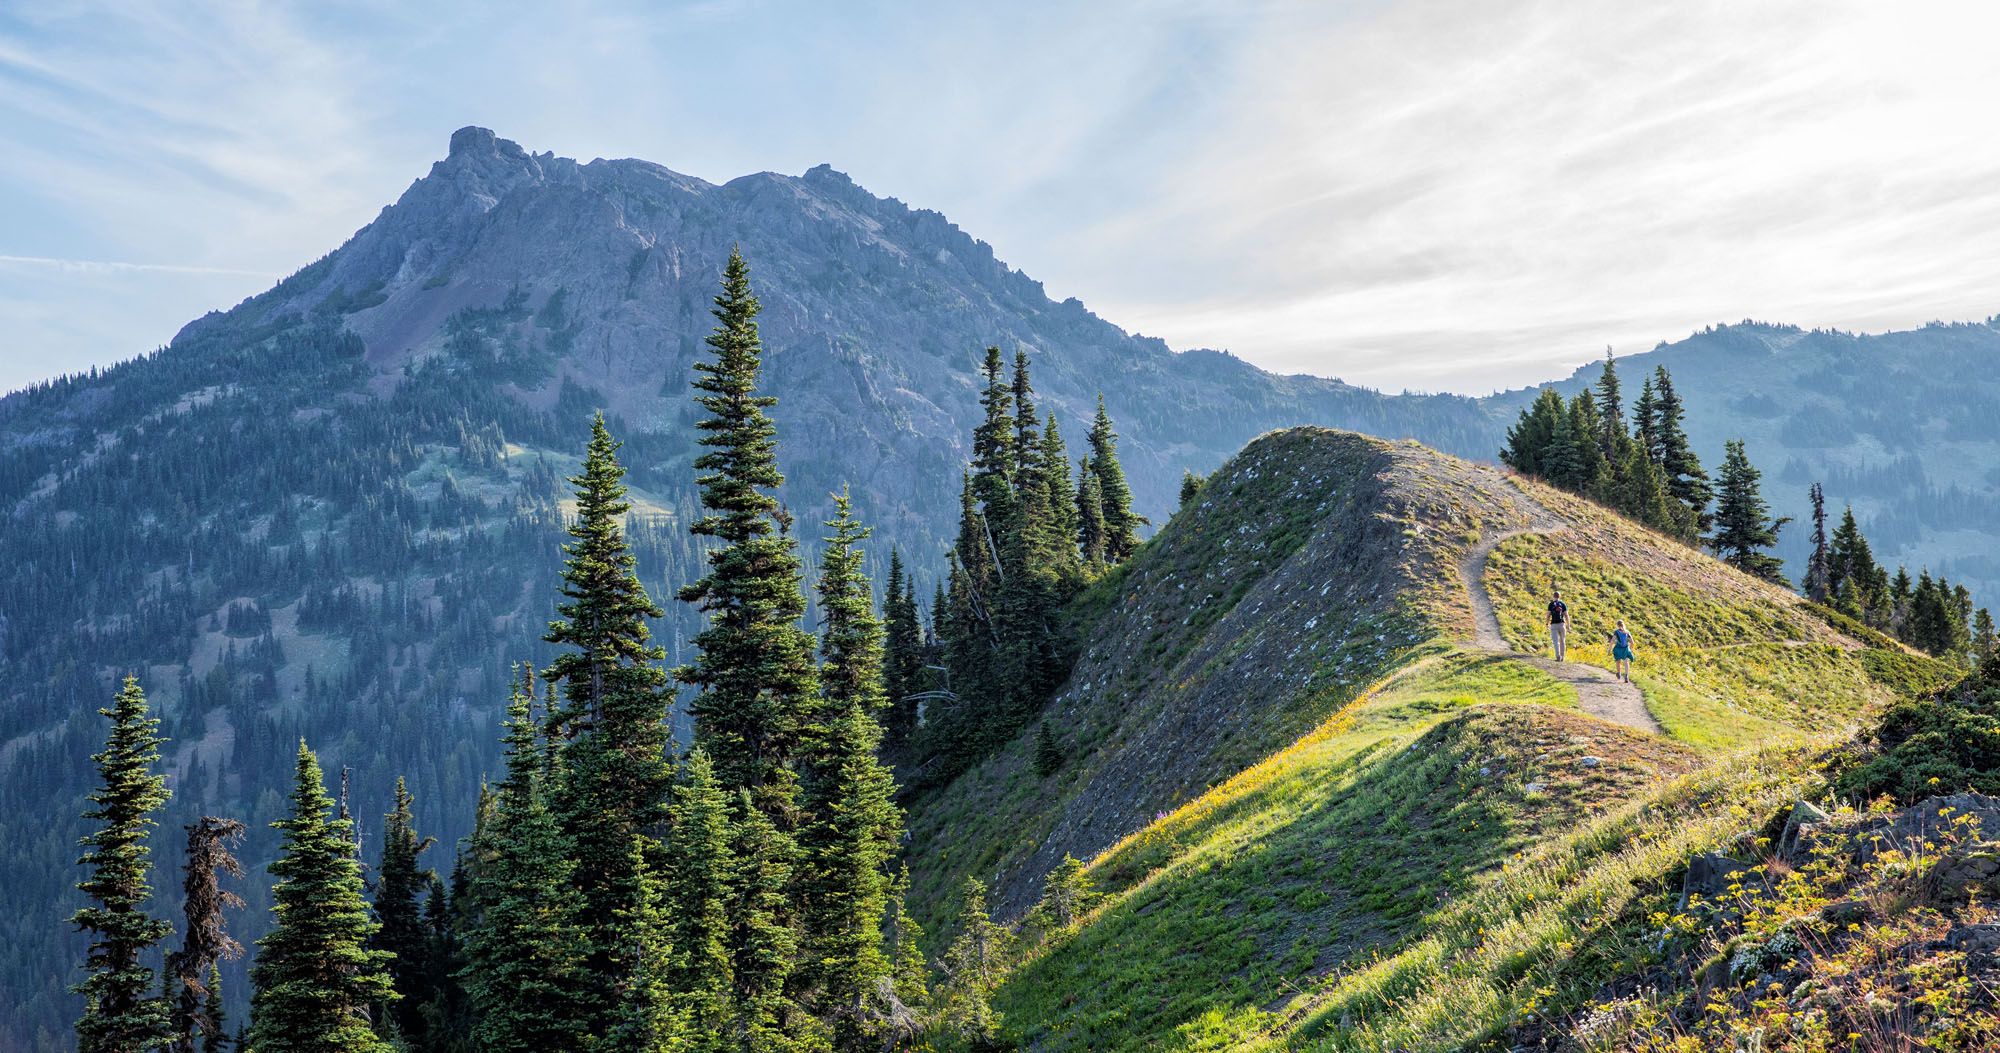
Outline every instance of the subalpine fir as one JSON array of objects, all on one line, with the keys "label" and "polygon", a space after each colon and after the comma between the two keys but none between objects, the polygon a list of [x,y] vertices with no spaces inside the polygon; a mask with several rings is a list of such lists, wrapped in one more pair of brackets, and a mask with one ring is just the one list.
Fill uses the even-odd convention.
[{"label": "subalpine fir", "polygon": [[709,624],[693,641],[700,652],[694,662],[675,671],[677,679],[698,691],[691,703],[696,741],[708,754],[723,787],[749,789],[759,809],[786,827],[791,826],[796,786],[791,765],[807,715],[816,703],[818,688],[811,638],[798,624],[804,611],[800,563],[791,537],[781,528],[779,504],[771,492],[784,482],[776,461],[776,428],[766,412],[777,399],[758,393],[761,347],[755,318],[760,308],[751,290],[747,263],[733,251],[713,311],[718,325],[706,341],[713,358],[697,363],[696,401],[709,415],[698,423],[704,452],[695,459],[704,515],[691,526],[693,533],[719,542],[707,553],[708,575],[683,589],[679,597],[701,609]]},{"label": "subalpine fir", "polygon": [[432,1010],[437,993],[434,986],[431,935],[425,922],[423,898],[430,891],[435,875],[420,864],[421,855],[434,844],[434,838],[420,836],[415,828],[414,799],[402,777],[397,778],[392,797],[392,810],[386,815],[380,861],[375,882],[374,912],[378,928],[369,946],[389,954],[389,971],[399,998],[389,1011],[403,1040],[416,1049],[427,1048],[429,1041],[428,1011]]},{"label": "subalpine fir", "polygon": [[587,968],[588,935],[570,845],[545,801],[548,757],[538,737],[541,725],[534,717],[532,683],[524,676],[512,690],[505,727],[505,776],[472,843],[473,868],[466,891],[457,897],[469,924],[464,939],[465,967],[461,975],[475,1025],[474,1037],[483,1053],[523,1053],[580,1047],[594,1022],[612,1014]]},{"label": "subalpine fir", "polygon": [[277,880],[272,887],[274,926],[261,940],[253,975],[251,1046],[259,1053],[391,1053],[394,1046],[380,1036],[370,1009],[394,998],[385,952],[368,949],[368,943],[376,928],[362,894],[361,866],[353,851],[351,820],[329,816],[334,803],[326,792],[321,768],[314,754],[300,742],[289,818],[272,823],[283,835],[280,856],[269,868]]},{"label": "subalpine fir", "polygon": [[[550,715],[550,725],[562,735],[560,777],[550,781],[546,802],[569,840],[592,986],[603,989],[622,982],[631,965],[625,922],[637,909],[638,891],[632,851],[637,839],[664,819],[666,792],[671,773],[667,757],[669,695],[661,666],[665,651],[651,642],[648,620],[663,615],[637,578],[634,556],[624,534],[624,519],[630,508],[614,442],[601,415],[595,419],[581,472],[571,479],[577,496],[577,515],[569,530],[558,615],[543,639],[563,648],[545,674],[550,685],[561,685],[562,705]],[[607,1017],[593,1019],[593,1030],[601,1030]]]},{"label": "subalpine fir", "polygon": [[84,965],[87,976],[71,990],[85,997],[85,1009],[75,1028],[79,1053],[134,1053],[155,1048],[169,1038],[168,1010],[160,996],[154,972],[142,959],[173,930],[169,923],[145,913],[151,895],[149,834],[156,824],[153,816],[169,799],[164,777],[155,771],[161,737],[136,678],[126,677],[110,708],[98,710],[112,722],[104,750],[92,756],[101,780],[83,817],[98,827],[82,839],[85,852],[79,861],[90,873],[77,887],[92,903],[72,915],[72,922],[91,937]]},{"label": "subalpine fir", "polygon": [[890,772],[875,758],[882,733],[875,715],[883,709],[881,625],[874,619],[860,544],[869,534],[852,515],[847,493],[838,494],[816,587],[821,615],[821,703],[807,739],[801,802],[806,821],[799,834],[801,864],[796,883],[802,926],[802,960],[797,985],[817,1016],[831,1028],[835,1049],[857,1052],[881,1048],[879,991],[890,970],[881,942],[888,881],[886,866],[903,829]]}]

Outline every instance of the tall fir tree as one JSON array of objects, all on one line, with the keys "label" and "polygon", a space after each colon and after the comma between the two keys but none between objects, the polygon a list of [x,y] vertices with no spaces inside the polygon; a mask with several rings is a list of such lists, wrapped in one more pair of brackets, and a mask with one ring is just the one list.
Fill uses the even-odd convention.
[{"label": "tall fir tree", "polygon": [[392,1007],[378,1008],[378,1015],[392,1019],[401,1038],[413,1048],[427,1048],[430,1041],[426,1011],[434,1005],[437,993],[434,986],[431,933],[425,921],[423,899],[435,881],[435,874],[421,865],[420,856],[434,844],[434,838],[419,836],[413,809],[414,799],[402,777],[397,777],[392,798],[392,810],[386,814],[373,905],[377,927],[368,945],[386,954],[392,983],[399,997]]},{"label": "tall fir tree", "polygon": [[1810,541],[1811,549],[1801,584],[1801,592],[1809,599],[1818,603],[1827,603],[1829,598],[1830,568],[1831,554],[1828,535],[1824,492],[1820,484],[1815,482],[1809,487],[1810,514],[1812,529]]},{"label": "tall fir tree", "polygon": [[493,799],[491,814],[474,837],[475,867],[467,893],[457,897],[477,910],[477,920],[465,935],[464,989],[475,1022],[473,1034],[481,1053],[522,1053],[582,1047],[594,1022],[608,1015],[587,964],[588,934],[581,917],[583,906],[569,844],[545,800],[548,756],[537,736],[542,725],[533,717],[533,681],[524,673],[511,692],[505,726],[506,775]]},{"label": "tall fir tree", "polygon": [[1573,447],[1566,433],[1558,443],[1558,429],[1568,430],[1567,414],[1561,396],[1551,387],[1544,387],[1530,406],[1523,410],[1507,436],[1507,444],[1500,452],[1500,461],[1523,474],[1538,477],[1563,486],[1559,479],[1569,474],[1570,468],[1567,464],[1552,466],[1545,463],[1553,451],[1568,457],[1573,456]]},{"label": "tall fir tree", "polygon": [[1656,366],[1653,382],[1657,402],[1653,417],[1654,437],[1669,494],[1686,509],[1683,536],[1691,541],[1707,532],[1711,521],[1708,508],[1714,497],[1713,489],[1684,429],[1685,408],[1673,385],[1666,366]]},{"label": "tall fir tree", "polygon": [[685,760],[674,788],[664,878],[666,902],[670,904],[667,939],[674,951],[669,961],[668,985],[675,994],[677,1015],[692,1053],[717,1053],[734,1048],[732,998],[735,985],[731,951],[730,888],[737,882],[732,847],[734,836],[728,798],[705,751],[698,748]]},{"label": "tall fir tree", "polygon": [[471,1024],[470,1009],[462,984],[462,972],[465,967],[463,936],[458,927],[458,912],[451,892],[445,881],[433,873],[430,888],[424,900],[424,923],[429,943],[426,958],[432,972],[425,986],[432,992],[432,1003],[424,1009],[429,1042],[423,1053],[458,1053],[470,1049]]},{"label": "tall fir tree", "polygon": [[800,564],[791,537],[780,529],[778,500],[769,493],[784,482],[776,461],[776,428],[766,412],[777,399],[758,393],[761,345],[755,318],[760,309],[750,287],[749,270],[740,253],[732,252],[713,311],[718,325],[706,341],[714,359],[697,363],[696,402],[710,415],[698,423],[705,451],[695,460],[704,514],[690,530],[720,542],[706,553],[709,574],[680,591],[681,600],[698,606],[709,622],[693,641],[700,652],[695,662],[674,671],[678,679],[698,692],[691,704],[698,743],[706,750],[722,786],[750,788],[761,810],[789,825],[796,786],[791,764],[807,712],[815,705],[818,691],[810,636],[798,625],[804,610]]},{"label": "tall fir tree", "polygon": [[315,755],[300,742],[290,816],[271,824],[282,832],[281,856],[269,866],[276,880],[272,888],[274,927],[261,939],[253,976],[251,1043],[257,1053],[391,1053],[394,1047],[380,1036],[371,1018],[370,1008],[394,998],[385,953],[367,946],[376,928],[363,897],[360,864],[353,851],[350,820],[328,816],[335,802],[326,793],[322,771]]},{"label": "tall fir tree", "polygon": [[1108,542],[1100,481],[1087,455],[1080,462],[1077,492],[1078,526],[1078,541],[1081,559],[1087,569],[1094,574],[1107,564]]},{"label": "tall fir tree", "polygon": [[71,989],[85,998],[85,1009],[75,1028],[79,1053],[141,1053],[165,1043],[169,1037],[168,1009],[158,995],[154,972],[141,958],[172,931],[172,925],[145,912],[151,895],[149,839],[156,813],[170,798],[163,776],[154,771],[162,738],[137,679],[127,676],[109,708],[98,712],[112,721],[104,749],[93,756],[100,782],[83,817],[98,827],[80,840],[85,850],[78,862],[90,872],[76,887],[92,902],[71,917],[78,930],[92,934],[84,965],[87,977]]},{"label": "tall fir tree", "polygon": [[[562,746],[562,776],[547,787],[546,803],[570,841],[593,987],[607,990],[631,970],[624,922],[637,908],[637,878],[631,862],[634,842],[663,820],[670,765],[665,754],[669,736],[664,650],[651,643],[648,619],[663,616],[636,576],[636,560],[623,530],[629,508],[617,448],[600,414],[594,421],[581,472],[570,480],[577,496],[577,516],[568,529],[557,614],[543,639],[562,648],[545,673],[548,685],[561,687],[563,704],[549,714],[550,724],[568,739]],[[603,1007],[591,1028],[601,1032],[611,1007]]]},{"label": "tall fir tree", "polygon": [[1015,427],[1013,450],[1015,458],[1014,476],[1018,487],[1025,491],[1032,483],[1042,478],[1040,469],[1041,439],[1037,432],[1040,420],[1031,379],[1028,353],[1023,349],[1015,352],[1012,377],[1012,410]]},{"label": "tall fir tree", "polygon": [[791,884],[798,869],[798,846],[796,840],[778,828],[745,787],[737,790],[730,857],[735,863],[734,882],[729,891],[730,961],[734,983],[732,1041],[744,1053],[774,1053],[810,1049],[822,1033],[788,995],[801,935],[792,920],[794,909]]},{"label": "tall fir tree", "polygon": [[1054,413],[1049,413],[1042,434],[1042,446],[1038,464],[1042,487],[1046,493],[1048,526],[1054,558],[1054,572],[1071,589],[1081,585],[1082,567],[1078,544],[1079,512],[1068,453]]},{"label": "tall fir tree", "polygon": [[894,779],[875,757],[882,736],[875,717],[884,705],[882,630],[874,618],[860,544],[869,534],[852,516],[848,494],[837,494],[816,588],[823,621],[821,636],[822,707],[802,781],[801,798],[807,821],[800,834],[802,863],[797,886],[802,924],[803,960],[798,984],[822,1021],[830,1026],[834,1048],[852,1053],[880,1048],[883,1013],[877,994],[890,969],[881,944],[888,880],[886,865],[901,835],[901,815],[892,801]]},{"label": "tall fir tree", "polygon": [[1132,510],[1132,496],[1117,454],[1117,436],[1100,393],[1097,402],[1097,410],[1089,437],[1091,471],[1096,475],[1105,526],[1105,558],[1108,563],[1122,562],[1138,548],[1138,529],[1147,521]]},{"label": "tall fir tree", "polygon": [[1715,531],[1708,542],[1722,560],[1744,571],[1775,583],[1784,584],[1781,562],[1767,551],[1777,544],[1778,532],[1788,520],[1770,518],[1768,504],[1760,494],[1760,473],[1748,460],[1743,440],[1728,440],[1721,470],[1719,499],[1713,520]]},{"label": "tall fir tree", "polygon": [[913,581],[907,574],[898,552],[892,548],[889,570],[884,592],[885,654],[883,664],[883,677],[887,708],[884,716],[885,734],[890,742],[899,744],[908,740],[915,730],[917,701],[912,696],[920,692],[923,672],[923,630],[919,620]]},{"label": "tall fir tree", "polygon": [[230,849],[244,836],[245,824],[238,820],[206,816],[187,826],[187,848],[183,871],[183,909],[185,920],[182,948],[168,956],[166,964],[172,990],[172,1053],[195,1053],[197,1033],[204,1043],[223,1040],[219,993],[213,987],[219,982],[218,961],[240,957],[243,947],[227,933],[224,911],[243,907],[243,899],[220,886],[220,876],[242,877],[243,868]]},{"label": "tall fir tree", "polygon": [[1622,464],[1624,457],[1624,446],[1631,441],[1626,429],[1620,379],[1616,370],[1615,357],[1611,349],[1607,347],[1601,373],[1593,391],[1599,426],[1598,440],[1600,452],[1608,463]]},{"label": "tall fir tree", "polygon": [[695,1036],[690,1033],[685,1005],[672,988],[673,959],[671,906],[665,899],[664,884],[647,860],[661,854],[643,841],[634,847],[634,864],[640,893],[637,912],[628,926],[633,944],[633,973],[623,991],[621,1007],[608,1034],[594,1048],[602,1053],[686,1053],[696,1045]]},{"label": "tall fir tree", "polygon": [[1878,605],[1877,578],[1886,582],[1886,576],[1875,562],[1870,545],[1860,530],[1851,505],[1846,507],[1830,541],[1828,567],[1828,601],[1837,609],[1853,617],[1873,621]]},{"label": "tall fir tree", "polygon": [[1652,376],[1646,376],[1642,383],[1641,394],[1634,404],[1632,432],[1633,438],[1650,461],[1657,467],[1663,467],[1659,438],[1659,403]]},{"label": "tall fir tree", "polygon": [[1635,441],[1627,444],[1623,468],[1618,474],[1617,508],[1626,515],[1656,530],[1671,533],[1679,529],[1659,466],[1649,457],[1641,444]]},{"label": "tall fir tree", "polygon": [[1996,645],[2000,643],[2000,636],[1996,636],[1995,621],[1989,609],[1982,607],[1976,611],[1972,624],[1972,658],[1982,664],[1992,660],[1996,650]]}]

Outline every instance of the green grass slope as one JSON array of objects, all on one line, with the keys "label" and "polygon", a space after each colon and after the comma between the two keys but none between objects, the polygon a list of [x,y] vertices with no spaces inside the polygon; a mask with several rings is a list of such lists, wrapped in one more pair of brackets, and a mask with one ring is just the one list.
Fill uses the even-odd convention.
[{"label": "green grass slope", "polygon": [[[934,919],[950,912],[950,890],[968,874],[994,883],[999,915],[1019,919],[1065,853],[1087,860],[1100,905],[1068,931],[1025,930],[1022,955],[996,999],[1011,1038],[1032,1049],[1217,1049],[1271,1042],[1353,1048],[1455,1048],[1406,1039],[1432,1026],[1417,1008],[1435,983],[1474,966],[1470,1017],[1435,1008],[1467,1042],[1533,1011],[1537,954],[1588,933],[1592,910],[1633,909],[1638,886],[1751,809],[1797,790],[1796,762],[1716,757],[1719,746],[1796,743],[1841,728],[1871,706],[1949,675],[1936,663],[1841,634],[1799,600],[1589,504],[1423,448],[1316,428],[1265,435],[1228,463],[1124,570],[1081,599],[1073,613],[1089,644],[1047,717],[1066,747],[1063,769],[1041,780],[1030,763],[1032,733],[911,810],[918,904]],[[1535,646],[1533,612],[1550,577],[1563,581],[1585,635],[1604,617],[1625,617],[1642,639],[1641,687],[1668,736],[1632,731],[1580,712],[1574,688],[1525,662],[1468,647],[1473,619],[1459,560],[1482,539],[1553,522],[1567,529],[1503,541],[1486,574],[1505,632],[1524,651]],[[1586,904],[1564,859],[1585,859],[1608,872]],[[1341,1045],[1393,1016],[1395,1041]],[[1569,904],[1537,929],[1529,896]],[[1480,936],[1520,926],[1517,946]]]}]

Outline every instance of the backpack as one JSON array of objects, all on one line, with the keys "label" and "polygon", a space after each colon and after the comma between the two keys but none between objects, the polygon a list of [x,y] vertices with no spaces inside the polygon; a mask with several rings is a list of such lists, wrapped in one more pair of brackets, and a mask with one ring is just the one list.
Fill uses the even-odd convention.
[{"label": "backpack", "polygon": [[1548,606],[1549,620],[1550,624],[1567,624],[1567,607],[1563,600],[1552,600]]}]

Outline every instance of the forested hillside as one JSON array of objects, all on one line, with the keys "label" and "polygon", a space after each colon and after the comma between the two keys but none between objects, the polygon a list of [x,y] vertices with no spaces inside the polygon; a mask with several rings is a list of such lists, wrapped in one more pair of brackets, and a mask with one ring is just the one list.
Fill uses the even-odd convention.
[{"label": "forested hillside", "polygon": [[[1993,524],[2000,519],[2000,416],[1992,408],[2000,402],[2000,317],[1981,322],[1931,325],[1908,331],[1861,334],[1750,322],[1717,326],[1617,361],[1633,385],[1660,365],[1669,367],[1687,406],[1686,427],[1704,463],[1720,464],[1727,439],[1740,439],[1766,475],[1768,493],[1779,514],[1809,523],[1808,488],[1821,483],[1835,516],[1849,503],[1883,560],[1963,581],[1988,605],[2000,588],[2000,565],[1993,554]],[[1782,535],[1778,552],[1796,583],[1809,548],[1805,531],[1796,527]],[[1599,378],[1593,363],[1553,386],[1567,396]],[[1530,390],[1494,396],[1493,405],[1521,406],[1535,395]]]},{"label": "forested hillside", "polygon": [[[45,920],[73,905],[68,866],[80,828],[45,805],[79,798],[101,704],[120,674],[137,673],[161,717],[175,796],[163,821],[170,831],[206,812],[242,816],[253,831],[243,856],[254,868],[267,858],[296,739],[310,738],[330,771],[346,768],[364,845],[372,845],[396,775],[404,774],[447,845],[465,835],[482,779],[500,771],[494,727],[506,700],[509,661],[546,662],[547,603],[531,589],[556,568],[567,492],[593,411],[609,412],[631,474],[633,542],[648,591],[663,597],[698,576],[692,385],[717,278],[733,244],[757,261],[768,384],[791,435],[783,497],[795,522],[823,521],[843,484],[876,532],[866,551],[878,581],[892,544],[904,552],[927,600],[954,524],[984,347],[1030,353],[1044,410],[1077,438],[1088,433],[1100,391],[1120,424],[1134,498],[1141,514],[1163,514],[1186,467],[1212,463],[1266,426],[1308,418],[1397,433],[1403,413],[1378,394],[1318,379],[1272,377],[1223,354],[1178,354],[1060,302],[939,216],[869,195],[833,171],[746,177],[718,187],[638,160],[575,164],[467,128],[453,137],[451,154],[342,248],[232,311],[194,321],[167,348],[108,370],[51,382],[0,400],[0,506],[8,510],[0,588],[0,863],[21,877],[0,894],[0,974],[19,995],[0,1027],[0,1043],[49,1047],[72,1017],[64,968],[78,944]],[[1468,399],[1423,402],[1468,451],[1486,442]],[[669,662],[685,661],[697,618],[677,604],[656,628]]]}]

